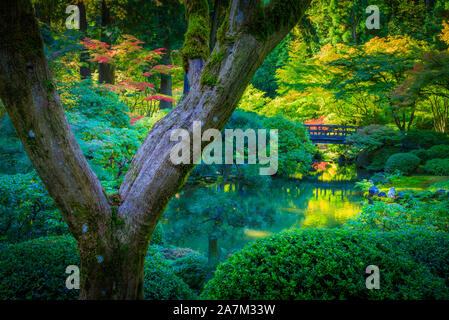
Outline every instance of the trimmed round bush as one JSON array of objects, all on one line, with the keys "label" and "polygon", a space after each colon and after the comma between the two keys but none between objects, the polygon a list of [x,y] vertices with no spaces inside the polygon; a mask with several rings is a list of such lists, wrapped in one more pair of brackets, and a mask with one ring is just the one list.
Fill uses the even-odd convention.
[{"label": "trimmed round bush", "polygon": [[191,289],[197,292],[201,292],[212,270],[209,266],[208,260],[205,256],[195,253],[188,253],[183,257],[174,261],[173,266],[174,271],[176,275],[183,279],[186,284],[188,284]]},{"label": "trimmed round bush", "polygon": [[75,240],[69,236],[63,236],[59,237],[44,237],[12,245],[9,245],[0,250],[0,300],[31,299],[54,300],[77,299],[79,291],[66,289],[66,278],[69,276],[65,272],[67,266],[72,265],[80,265]]},{"label": "trimmed round bush", "polygon": [[[443,279],[431,273],[425,266],[414,261],[411,256],[395,249],[394,245],[388,242],[376,240],[376,233],[368,233],[339,229],[310,229],[279,233],[255,242],[244,248],[218,267],[213,279],[206,285],[201,297],[212,299],[259,299],[263,300],[314,299],[413,299],[448,298],[449,294]],[[380,290],[366,290],[366,268],[370,265],[379,266],[381,276]]]},{"label": "trimmed round bush", "polygon": [[417,168],[421,161],[422,160],[415,155],[410,153],[398,153],[390,156],[387,161],[385,165],[385,171],[388,173],[393,173],[397,170],[406,175],[411,174]]},{"label": "trimmed round bush", "polygon": [[427,150],[427,159],[442,159],[449,158],[449,145],[436,145]]},{"label": "trimmed round bush", "polygon": [[397,250],[409,255],[417,262],[424,265],[429,269],[431,273],[445,280],[447,288],[449,285],[449,234],[446,232],[437,232],[426,230],[413,230],[406,232],[395,231],[393,232],[384,232],[379,234],[380,240],[392,245]]},{"label": "trimmed round bush", "polygon": [[[80,262],[75,241],[71,236],[62,236],[58,237],[44,237],[16,244],[13,244],[0,248],[0,300],[22,300],[26,299],[53,300],[59,300],[78,299],[79,290],[70,290],[66,288],[66,280],[68,276],[65,272],[67,266],[72,265],[80,266]],[[145,263],[144,286],[144,298],[149,299],[190,299],[195,296],[186,283],[174,273],[169,263],[163,257],[159,246],[154,245],[149,248]]]},{"label": "trimmed round bush", "polygon": [[449,159],[431,159],[426,162],[424,167],[425,171],[433,175],[449,176]]}]

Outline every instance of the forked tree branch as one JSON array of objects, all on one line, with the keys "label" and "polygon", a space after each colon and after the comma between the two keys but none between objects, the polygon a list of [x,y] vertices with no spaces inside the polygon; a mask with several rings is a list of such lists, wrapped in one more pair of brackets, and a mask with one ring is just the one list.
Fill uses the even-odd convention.
[{"label": "forked tree branch", "polygon": [[192,135],[192,121],[201,121],[203,131],[211,128],[222,129],[235,109],[247,85],[265,58],[280,42],[299,20],[310,2],[310,0],[272,0],[269,5],[264,6],[260,0],[232,0],[226,18],[217,34],[217,42],[213,51],[187,95],[173,111],[155,125],[136,154],[120,188],[119,194],[123,202],[118,212],[134,230],[133,236],[145,243],[145,235],[154,228],[168,202],[184,183],[194,166],[193,164],[174,165],[170,159],[170,152],[176,143],[169,140],[172,130],[181,128],[186,130]]}]

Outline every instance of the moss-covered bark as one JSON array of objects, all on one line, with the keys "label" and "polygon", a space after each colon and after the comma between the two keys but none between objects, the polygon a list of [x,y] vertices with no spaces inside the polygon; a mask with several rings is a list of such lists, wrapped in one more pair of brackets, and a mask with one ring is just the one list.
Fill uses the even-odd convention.
[{"label": "moss-covered bark", "polygon": [[184,69],[187,74],[189,71],[189,65],[188,61],[192,59],[201,59],[206,60],[209,55],[210,50],[209,47],[209,40],[211,28],[210,21],[208,0],[183,0],[186,8],[186,19],[188,23],[187,31],[186,31],[184,44],[182,49],[183,63]]}]

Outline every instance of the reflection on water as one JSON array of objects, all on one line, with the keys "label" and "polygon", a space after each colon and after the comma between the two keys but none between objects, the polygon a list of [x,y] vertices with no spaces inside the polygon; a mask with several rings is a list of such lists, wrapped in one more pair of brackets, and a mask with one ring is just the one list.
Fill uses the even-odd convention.
[{"label": "reflection on water", "polygon": [[333,228],[339,226],[359,211],[361,198],[355,189],[353,181],[357,178],[354,168],[348,167],[339,168],[335,165],[331,165],[319,175],[300,180],[273,179],[270,183],[251,188],[236,184],[227,184],[221,187],[217,186],[186,188],[176,197],[172,200],[162,220],[169,244],[187,247],[206,253],[208,246],[208,238],[213,235],[218,238],[218,244],[224,254],[243,247],[248,242],[265,237],[273,233],[296,228],[318,228],[322,227]]}]

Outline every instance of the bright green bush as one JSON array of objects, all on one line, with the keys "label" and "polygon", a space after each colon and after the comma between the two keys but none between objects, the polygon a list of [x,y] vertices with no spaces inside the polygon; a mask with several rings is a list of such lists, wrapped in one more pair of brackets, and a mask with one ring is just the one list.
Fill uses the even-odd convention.
[{"label": "bright green bush", "polygon": [[442,159],[449,158],[449,145],[436,145],[427,150],[427,159]]},{"label": "bright green bush", "polygon": [[90,119],[105,121],[110,123],[114,127],[125,127],[129,125],[128,107],[123,103],[115,93],[100,86],[96,86],[89,80],[85,80],[77,83],[71,83],[66,86],[61,86],[60,91],[61,99],[65,110],[81,113]]},{"label": "bright green bush", "polygon": [[[67,276],[65,272],[66,267],[70,265],[80,265],[76,244],[73,238],[69,236],[45,237],[16,244],[0,247],[0,300],[23,299],[56,299],[60,300],[67,299],[77,299],[79,290],[68,290],[65,285]],[[172,268],[159,251],[161,247],[154,245],[149,248],[145,263],[144,288],[144,295],[146,299],[189,299],[195,296],[187,285],[174,273]]]},{"label": "bright green bush", "polygon": [[[219,266],[212,280],[206,286],[201,297],[213,299],[336,299],[413,299],[448,298],[449,294],[443,280],[429,271],[425,266],[413,261],[412,257],[395,249],[394,245],[388,242],[378,240],[375,233],[366,233],[347,230],[329,229],[310,229],[279,233],[253,243],[241,250]],[[365,284],[365,270],[368,265],[378,265],[381,273],[381,290],[367,290]]]},{"label": "bright green bush", "polygon": [[437,231],[442,231],[449,232],[449,214],[447,209],[449,206],[449,200],[433,203],[429,203],[415,199],[420,195],[412,195],[406,199],[404,204],[396,203],[375,202],[375,204],[365,205],[357,216],[345,222],[345,228],[368,232],[371,231],[405,231],[418,229],[422,230]]},{"label": "bright green bush", "polygon": [[174,261],[173,266],[174,271],[176,275],[183,279],[186,284],[188,284],[191,289],[199,293],[203,288],[205,283],[209,276],[211,272],[211,268],[209,267],[208,260],[205,256],[199,254],[193,253],[189,253],[183,257]]},{"label": "bright green bush", "polygon": [[433,175],[449,176],[449,158],[447,159],[432,159],[427,161],[424,166],[425,171]]},{"label": "bright green bush", "polygon": [[397,170],[404,174],[410,174],[417,168],[421,161],[422,160],[413,154],[409,153],[397,153],[389,157],[385,165],[385,171],[388,173],[393,173]]},{"label": "bright green bush", "polygon": [[298,122],[291,121],[279,116],[275,117],[272,117],[264,119],[265,129],[277,129],[279,136],[279,146],[278,157],[279,165],[278,174],[281,175],[288,176],[297,173],[305,174],[309,172],[315,150],[315,146],[311,142],[305,126]]}]

